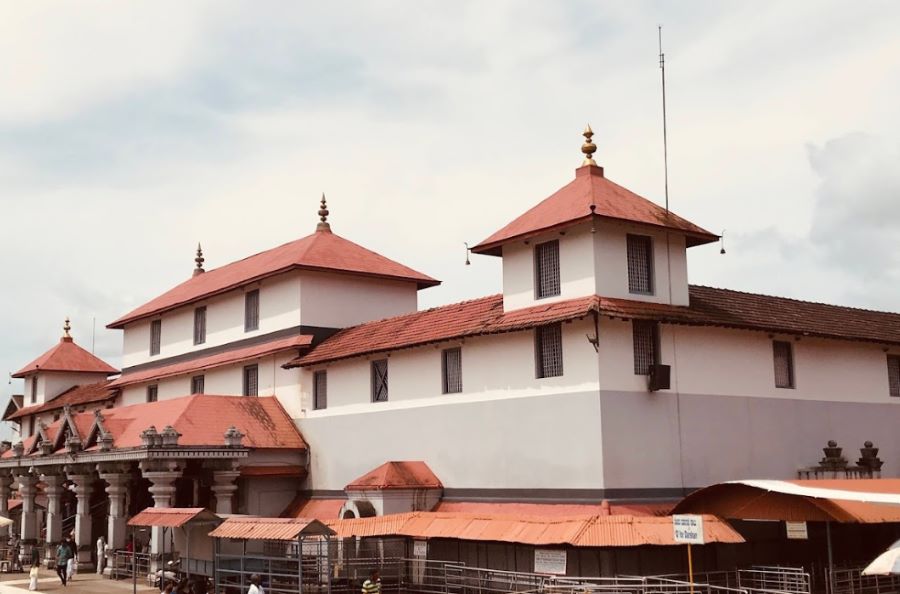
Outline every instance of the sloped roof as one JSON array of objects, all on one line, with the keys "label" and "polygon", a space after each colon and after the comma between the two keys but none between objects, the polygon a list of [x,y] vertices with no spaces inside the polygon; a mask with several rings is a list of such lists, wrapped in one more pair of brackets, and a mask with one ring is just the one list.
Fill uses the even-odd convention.
[{"label": "sloped roof", "polygon": [[121,328],[131,322],[185,305],[189,303],[234,289],[251,282],[296,269],[346,273],[385,279],[415,282],[419,289],[441,284],[439,281],[380,255],[328,231],[317,231],[311,235],[218,268],[194,276],[161,295],[107,325],[108,328]]},{"label": "sloped roof", "polygon": [[528,516],[545,517],[560,517],[610,515],[629,515],[638,517],[655,516],[666,516],[676,503],[655,503],[611,504],[606,501],[594,504],[560,504],[504,502],[462,501],[440,501],[432,511],[443,512],[477,514],[506,515],[524,517]]},{"label": "sloped roof", "polygon": [[[404,536],[424,539],[435,538],[516,543],[540,546],[557,545],[568,545],[576,547],[623,547],[649,545],[675,545],[671,517],[638,517],[629,515],[562,517],[524,517],[513,515],[452,513],[439,512],[413,512],[365,518],[332,520],[326,523],[335,530],[338,537]],[[704,535],[707,542],[741,543],[743,539],[731,526],[714,516],[704,515]]]},{"label": "sloped roof", "polygon": [[443,485],[424,461],[389,461],[353,481],[345,487],[345,490],[381,490],[404,489],[442,489]]},{"label": "sloped roof", "polygon": [[31,373],[40,371],[81,372],[90,373],[104,373],[108,375],[117,374],[117,370],[99,358],[75,344],[72,338],[67,335],[60,339],[59,343],[15,373],[12,377],[21,378]]},{"label": "sloped roof", "polygon": [[73,386],[55,398],[45,403],[22,408],[8,416],[5,420],[15,420],[26,416],[60,409],[66,406],[75,406],[110,400],[116,396],[117,390],[110,388],[111,380],[105,380],[97,383]]},{"label": "sloped roof", "polygon": [[280,517],[291,518],[312,518],[321,521],[325,521],[335,519],[339,517],[341,509],[346,501],[346,499],[338,498],[311,498],[304,495],[298,494],[285,509],[281,512]]},{"label": "sloped roof", "polygon": [[222,538],[256,540],[273,540],[288,541],[295,540],[301,536],[333,535],[334,531],[325,524],[314,519],[304,518],[271,518],[249,517],[229,517],[208,535],[215,538]]},{"label": "sloped roof", "polygon": [[472,252],[494,255],[501,255],[500,245],[515,239],[523,239],[549,230],[562,228],[591,219],[591,205],[595,206],[594,215],[604,218],[624,221],[677,231],[686,235],[688,247],[718,240],[718,236],[684,219],[648,200],[605,178],[601,167],[587,165],[577,169],[574,180],[472,248]]},{"label": "sloped roof", "polygon": [[232,349],[183,361],[131,371],[127,370],[118,378],[112,382],[111,387],[119,387],[186,374],[266,356],[280,352],[308,347],[312,344],[313,336],[309,335],[298,335],[289,337],[277,339],[249,346]]},{"label": "sloped roof", "polygon": [[689,287],[690,306],[680,306],[595,296],[582,297],[504,312],[502,295],[495,295],[354,326],[337,332],[309,352],[290,361],[285,367],[314,365],[362,355],[384,352],[473,336],[523,330],[544,324],[582,318],[593,312],[606,316],[625,319],[651,319],[674,324],[721,327],[885,344],[900,345],[900,313],[881,312],[694,285]]},{"label": "sloped roof", "polygon": [[195,524],[202,523],[206,524],[215,523],[221,520],[215,513],[204,508],[167,508],[147,507],[127,521],[129,526],[144,526],[181,527],[187,524]]}]

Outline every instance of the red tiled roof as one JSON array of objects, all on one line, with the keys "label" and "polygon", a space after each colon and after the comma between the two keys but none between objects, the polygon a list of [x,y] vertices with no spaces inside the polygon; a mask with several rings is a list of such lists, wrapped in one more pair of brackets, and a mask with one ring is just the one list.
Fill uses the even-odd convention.
[{"label": "red tiled roof", "polygon": [[215,523],[219,517],[214,513],[204,508],[166,508],[148,507],[131,518],[127,524],[131,526],[181,527],[187,524],[200,522],[207,523]]},{"label": "red tiled roof", "polygon": [[309,335],[296,335],[246,347],[226,351],[180,362],[132,371],[126,370],[123,375],[112,382],[111,387],[118,387],[185,374],[271,355],[280,352],[308,347],[312,344],[313,336]]},{"label": "red tiled roof", "polygon": [[561,517],[611,515],[626,515],[642,517],[664,516],[674,507],[674,503],[668,504],[610,504],[606,502],[595,504],[554,504],[501,502],[440,501],[433,511],[475,514],[507,515],[512,516]]},{"label": "red tiled roof", "polygon": [[318,520],[305,518],[269,518],[247,517],[230,517],[208,534],[210,537],[255,540],[277,540],[286,541],[295,540],[302,535],[334,535],[333,530]]},{"label": "red tiled roof", "polygon": [[92,354],[75,344],[71,337],[62,337],[59,343],[15,373],[12,377],[21,378],[33,372],[39,371],[59,371],[70,372],[103,373],[110,375],[118,373],[116,369]]},{"label": "red tiled roof", "polygon": [[595,312],[605,316],[627,319],[652,319],[674,324],[713,326],[846,340],[853,340],[889,344],[900,344],[900,314],[851,308],[700,286],[690,286],[690,306],[679,306],[594,296],[583,297],[505,312],[500,294],[355,326],[340,331],[321,343],[310,352],[289,362],[285,367],[314,365],[367,354],[389,351],[467,337],[527,329],[544,324],[581,318]]},{"label": "red tiled roof", "polygon": [[424,461],[389,461],[353,481],[344,488],[349,491],[358,490],[424,489],[442,489],[443,485]]},{"label": "red tiled roof", "polygon": [[316,499],[307,497],[303,495],[297,495],[288,506],[280,515],[280,517],[291,518],[312,518],[321,521],[325,521],[335,519],[339,517],[340,511],[346,501],[345,499],[332,498],[328,499]]},{"label": "red tiled roof", "polygon": [[45,403],[19,409],[4,420],[15,420],[29,415],[61,409],[66,406],[75,406],[105,401],[114,398],[116,394],[116,390],[110,388],[110,380],[106,380],[96,383],[71,387],[55,398]]},{"label": "red tiled roof", "polygon": [[339,272],[379,278],[415,282],[420,289],[440,284],[437,280],[380,255],[328,231],[319,231],[300,239],[192,277],[179,285],[109,324],[107,328],[121,328],[133,321],[176,308],[189,303],[234,289],[251,282],[296,269]]},{"label": "red tiled roof", "polygon": [[513,239],[529,237],[548,230],[562,228],[591,218],[590,206],[595,205],[595,214],[599,217],[626,221],[674,230],[687,235],[687,246],[691,246],[717,241],[717,236],[670,212],[650,201],[616,184],[604,177],[602,167],[586,166],[578,169],[574,180],[517,218],[473,248],[473,252],[500,256],[500,246]]}]

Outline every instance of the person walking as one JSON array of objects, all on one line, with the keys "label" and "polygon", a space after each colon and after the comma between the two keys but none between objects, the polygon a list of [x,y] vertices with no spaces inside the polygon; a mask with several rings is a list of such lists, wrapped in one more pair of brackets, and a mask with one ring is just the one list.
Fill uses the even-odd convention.
[{"label": "person walking", "polygon": [[68,562],[72,556],[72,552],[67,541],[63,541],[59,545],[56,552],[56,572],[60,579],[63,586],[67,586],[67,570]]},{"label": "person walking", "polygon": [[33,564],[30,571],[29,578],[29,591],[36,591],[38,588],[39,568],[39,564]]},{"label": "person walking", "polygon": [[250,578],[251,585],[248,590],[248,594],[265,594],[264,590],[261,586],[261,579],[259,574],[252,574]]},{"label": "person walking", "polygon": [[379,571],[377,569],[373,569],[370,573],[370,577],[362,584],[361,594],[381,594],[381,583]]}]

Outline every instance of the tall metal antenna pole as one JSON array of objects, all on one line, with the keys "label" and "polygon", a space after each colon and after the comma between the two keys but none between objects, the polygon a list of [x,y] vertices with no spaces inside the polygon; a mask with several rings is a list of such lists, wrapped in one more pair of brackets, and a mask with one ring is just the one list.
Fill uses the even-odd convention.
[{"label": "tall metal antenna pole", "polygon": [[661,25],[658,26],[659,46],[659,63],[661,70],[662,92],[662,108],[663,130],[664,166],[665,202],[666,213],[668,213],[669,209],[668,175],[667,156],[667,136],[666,113],[666,99],[665,58],[662,50],[661,33]]}]

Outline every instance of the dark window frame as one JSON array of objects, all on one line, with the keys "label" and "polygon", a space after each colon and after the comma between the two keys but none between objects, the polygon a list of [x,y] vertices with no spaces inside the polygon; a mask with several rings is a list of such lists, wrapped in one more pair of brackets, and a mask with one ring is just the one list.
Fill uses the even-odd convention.
[{"label": "dark window frame", "polygon": [[533,251],[534,265],[534,276],[535,298],[540,299],[559,296],[561,291],[559,240],[552,240],[536,244]]},{"label": "dark window frame", "polygon": [[[244,366],[242,373],[242,396],[259,396],[259,368],[258,364]],[[251,374],[253,374],[252,382],[251,379]]]},{"label": "dark window frame", "polygon": [[660,332],[659,323],[654,320],[632,320],[633,361],[634,367],[634,375],[650,375],[650,366],[660,364]]},{"label": "dark window frame", "polygon": [[327,370],[317,370],[313,372],[313,410],[323,410],[327,408]]},{"label": "dark window frame", "polygon": [[160,355],[161,349],[161,333],[162,319],[151,320],[150,333],[150,350],[149,352],[150,356]]},{"label": "dark window frame", "polygon": [[388,359],[372,360],[370,365],[371,373],[371,398],[372,402],[387,402],[389,399],[389,368]]},{"label": "dark window frame", "polygon": [[900,355],[894,354],[889,354],[887,357],[888,372],[889,394],[892,397],[900,397]]},{"label": "dark window frame", "polygon": [[255,331],[259,329],[259,321],[260,293],[259,288],[245,292],[245,317],[244,332]]},{"label": "dark window frame", "polygon": [[[452,394],[463,392],[462,371],[462,362],[461,347],[453,347],[441,350],[442,390],[442,394]],[[454,367],[455,369],[455,375],[450,375]],[[451,359],[455,355],[455,360]]]},{"label": "dark window frame", "polygon": [[147,386],[145,399],[147,403],[158,402],[158,384],[152,384]]},{"label": "dark window frame", "polygon": [[37,375],[33,375],[31,379],[30,402],[30,404],[36,404],[37,400],[37,385],[38,379]]},{"label": "dark window frame", "polygon": [[205,344],[206,340],[206,336],[207,306],[200,306],[194,309],[194,327],[193,344],[198,345]]},{"label": "dark window frame", "polygon": [[[535,359],[535,378],[540,379],[564,376],[563,356],[562,323],[554,323],[536,327],[534,331]],[[558,352],[558,357],[554,355],[554,350]]]},{"label": "dark window frame", "polygon": [[[626,237],[626,254],[628,278],[628,293],[638,295],[655,295],[654,246],[654,238],[651,236],[628,233]],[[641,254],[634,253],[639,249],[643,251],[643,258],[639,258]]]},{"label": "dark window frame", "polygon": [[201,375],[196,375],[191,378],[191,394],[205,394],[205,374],[199,374]]},{"label": "dark window frame", "polygon": [[[782,389],[796,389],[796,376],[794,351],[792,342],[785,340],[772,340],[773,354],[774,378],[775,387]],[[782,356],[787,369],[779,370],[779,360]],[[782,372],[786,373],[787,377],[779,377],[784,374]]]}]

